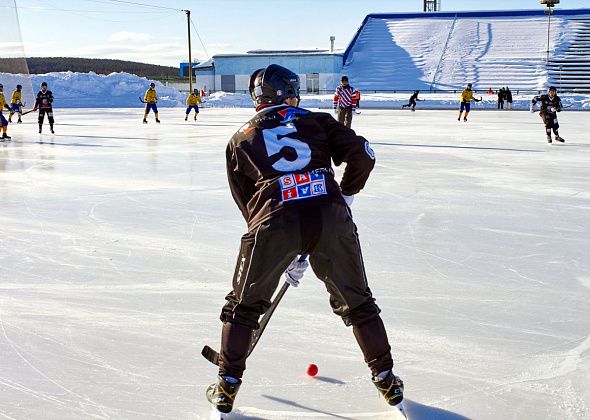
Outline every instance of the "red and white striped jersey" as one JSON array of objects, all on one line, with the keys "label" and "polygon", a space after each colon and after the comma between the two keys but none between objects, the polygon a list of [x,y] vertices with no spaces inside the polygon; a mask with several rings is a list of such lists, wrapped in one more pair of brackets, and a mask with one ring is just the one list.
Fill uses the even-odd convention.
[{"label": "red and white striped jersey", "polygon": [[348,85],[347,87],[339,86],[337,87],[335,92],[333,105],[334,109],[338,108],[345,108],[351,106],[354,112],[356,106],[356,102],[354,99],[356,94],[355,90],[352,86]]}]

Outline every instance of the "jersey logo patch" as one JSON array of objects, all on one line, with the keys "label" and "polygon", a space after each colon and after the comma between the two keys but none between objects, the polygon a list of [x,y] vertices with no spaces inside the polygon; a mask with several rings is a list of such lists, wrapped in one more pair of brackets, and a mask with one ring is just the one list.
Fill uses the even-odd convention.
[{"label": "jersey logo patch", "polygon": [[285,202],[286,201],[305,199],[321,195],[326,195],[327,193],[324,174],[309,172],[307,173],[283,175],[279,180],[281,191],[281,201]]},{"label": "jersey logo patch", "polygon": [[290,107],[276,112],[283,117],[282,124],[285,124],[292,121],[296,119],[297,115],[304,115],[309,113],[309,111],[301,109],[293,108]]}]

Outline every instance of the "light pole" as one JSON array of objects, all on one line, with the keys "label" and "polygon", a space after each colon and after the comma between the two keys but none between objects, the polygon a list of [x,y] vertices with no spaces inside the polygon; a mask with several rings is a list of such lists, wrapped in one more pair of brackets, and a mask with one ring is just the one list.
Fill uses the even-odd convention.
[{"label": "light pole", "polygon": [[553,12],[553,7],[555,7],[555,5],[560,3],[560,0],[540,0],[540,4],[548,6],[547,7],[546,13],[548,14],[548,21],[547,42],[547,49],[546,62],[547,64],[549,60],[550,44],[550,34],[551,16]]},{"label": "light pole", "polygon": [[193,92],[192,83],[193,77],[192,64],[191,39],[190,22],[190,10],[183,10],[186,14],[187,18],[188,34],[188,48],[189,66],[188,64],[189,70],[189,93]]}]

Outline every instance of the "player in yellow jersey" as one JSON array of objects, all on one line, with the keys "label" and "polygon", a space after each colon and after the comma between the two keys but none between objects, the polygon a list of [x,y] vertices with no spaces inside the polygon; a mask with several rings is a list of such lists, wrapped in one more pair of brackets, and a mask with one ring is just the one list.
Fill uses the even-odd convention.
[{"label": "player in yellow jersey", "polygon": [[153,110],[155,117],[156,123],[160,123],[158,116],[157,102],[158,98],[155,88],[155,83],[151,82],[149,88],[146,92],[144,96],[144,100],[146,104],[143,121],[144,124],[147,124],[147,116],[151,109]]},{"label": "player in yellow jersey", "polygon": [[465,111],[464,119],[465,123],[467,121],[467,117],[470,111],[470,105],[472,101],[479,102],[483,98],[477,99],[473,97],[472,85],[473,84],[469,83],[466,89],[463,90],[460,97],[461,102],[459,114],[457,120],[460,121],[463,111]]},{"label": "player in yellow jersey", "polygon": [[21,118],[22,114],[22,85],[16,85],[16,90],[12,92],[11,101],[11,108],[8,122],[12,122],[12,117],[14,113],[18,113],[18,119],[17,123],[23,123]]},{"label": "player in yellow jersey", "polygon": [[11,109],[6,100],[4,96],[3,90],[3,86],[4,85],[0,84],[0,129],[2,132],[2,136],[0,139],[0,141],[11,140],[11,137],[7,135],[8,122],[2,113],[3,109],[5,108],[10,111]]},{"label": "player in yellow jersey", "polygon": [[187,121],[190,113],[193,108],[195,110],[195,114],[194,118],[195,122],[199,113],[199,108],[198,104],[202,102],[202,98],[201,97],[198,89],[194,89],[192,93],[190,94],[189,95],[186,101],[187,108],[186,111],[185,121]]}]

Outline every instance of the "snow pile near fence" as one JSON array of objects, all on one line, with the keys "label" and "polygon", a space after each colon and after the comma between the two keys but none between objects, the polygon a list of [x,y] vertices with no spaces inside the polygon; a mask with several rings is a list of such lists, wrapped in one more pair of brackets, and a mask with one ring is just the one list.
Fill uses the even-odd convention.
[{"label": "snow pile near fence", "polygon": [[[94,73],[55,72],[39,75],[20,75],[0,73],[0,81],[4,86],[5,97],[9,100],[11,93],[17,84],[22,84],[27,107],[31,106],[34,100],[32,95],[39,90],[41,82],[46,81],[55,98],[54,107],[59,108],[115,108],[144,107],[138,97],[143,97],[151,80],[126,73],[112,73],[108,75],[99,75]],[[253,104],[249,94],[237,93],[216,92],[204,98],[204,107],[219,108],[252,108]],[[362,95],[361,108],[374,108],[397,109],[407,102],[411,93],[404,93],[368,93]],[[417,109],[453,109],[458,107],[460,93],[424,93],[418,97],[424,101],[418,103]],[[154,80],[159,98],[158,107],[185,107],[186,94]],[[301,106],[308,108],[332,109],[333,94],[322,95],[302,95]],[[579,110],[590,110],[590,95],[572,94],[561,94],[564,105]],[[497,108],[496,95],[476,93],[476,97],[482,97],[484,101],[472,104],[475,109],[493,109]],[[514,94],[513,108],[518,109],[528,109],[533,95]]]},{"label": "snow pile near fence", "polygon": [[[53,92],[55,100],[53,105],[57,108],[75,108],[142,107],[139,97],[143,98],[145,92],[149,87],[151,80],[127,73],[112,73],[108,75],[99,75],[93,72],[87,73],[77,73],[69,72],[53,72],[45,74],[25,76],[4,73],[0,73],[0,83],[4,83],[5,96],[10,100],[10,94],[18,82],[24,86],[25,97],[31,97],[32,92],[25,92],[31,88],[35,94],[40,88],[40,84],[44,81],[48,83],[48,88]],[[159,98],[158,106],[165,107],[183,106],[186,95],[173,88],[169,88],[154,80]],[[23,77],[29,79],[29,83],[23,82]]]},{"label": "snow pile near fence", "polygon": [[[377,108],[382,109],[399,109],[404,104],[408,103],[411,93],[373,93],[369,94],[363,94],[360,104],[361,109]],[[418,96],[421,101],[417,103],[417,109],[451,109],[458,108],[460,92],[455,93],[422,93]],[[205,98],[207,107],[222,108],[253,107],[252,99],[246,94],[217,92]],[[306,108],[332,109],[333,95],[302,95],[300,106]],[[590,110],[590,95],[571,94],[560,95],[565,106],[573,110]],[[482,98],[482,102],[472,103],[473,109],[497,109],[497,95],[475,93],[475,98]],[[532,94],[514,95],[513,109],[529,110]]]}]

